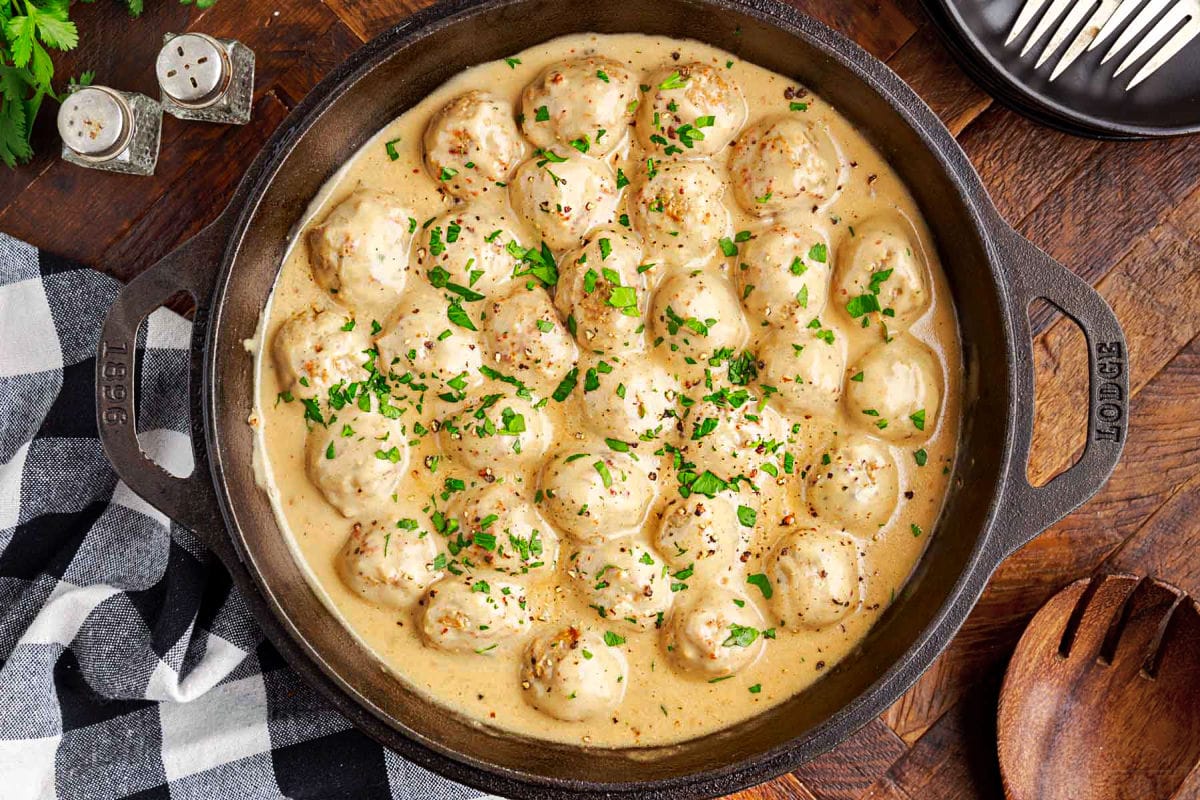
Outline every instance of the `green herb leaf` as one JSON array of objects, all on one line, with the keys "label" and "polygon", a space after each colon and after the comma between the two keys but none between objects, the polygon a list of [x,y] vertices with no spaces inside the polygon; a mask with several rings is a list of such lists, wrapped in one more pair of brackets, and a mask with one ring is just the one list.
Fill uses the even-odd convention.
[{"label": "green herb leaf", "polygon": [[767,576],[762,573],[751,574],[747,578],[747,583],[756,586],[761,592],[764,598],[769,600],[773,595],[773,589]]}]

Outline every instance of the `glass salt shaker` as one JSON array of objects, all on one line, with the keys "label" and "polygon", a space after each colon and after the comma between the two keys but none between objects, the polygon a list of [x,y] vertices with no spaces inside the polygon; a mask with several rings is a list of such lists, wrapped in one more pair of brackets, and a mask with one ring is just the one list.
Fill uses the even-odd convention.
[{"label": "glass salt shaker", "polygon": [[63,143],[61,155],[64,160],[82,167],[136,175],[153,175],[159,152],[162,111],[159,103],[144,95],[120,91],[101,86],[74,86],[59,108],[56,125]]},{"label": "glass salt shaker", "polygon": [[253,51],[236,40],[215,38],[202,33],[168,34],[156,60],[156,74],[160,86],[163,111],[181,119],[233,124],[243,124],[249,121],[252,109],[255,59]]}]

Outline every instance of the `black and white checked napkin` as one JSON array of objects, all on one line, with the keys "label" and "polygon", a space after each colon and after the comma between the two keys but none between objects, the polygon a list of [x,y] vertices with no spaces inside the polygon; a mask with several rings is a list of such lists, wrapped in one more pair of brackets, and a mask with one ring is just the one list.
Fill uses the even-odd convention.
[{"label": "black and white checked napkin", "polygon": [[[0,234],[0,799],[49,798],[320,798],[457,800],[481,795],[410,764],[357,731],[299,679],[261,635],[225,571],[193,534],[151,508],[115,477],[97,438],[94,407],[94,357],[102,318],[120,288],[114,280]],[[142,447],[157,461],[180,475],[192,470],[184,384],[191,325],[179,316],[161,308],[149,317],[139,338]]]}]

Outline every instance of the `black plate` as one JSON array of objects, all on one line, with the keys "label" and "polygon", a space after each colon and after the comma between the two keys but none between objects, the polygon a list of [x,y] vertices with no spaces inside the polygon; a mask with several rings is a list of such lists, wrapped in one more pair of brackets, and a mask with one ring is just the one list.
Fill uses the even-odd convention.
[{"label": "black plate", "polygon": [[997,99],[1033,119],[1075,134],[1106,138],[1150,138],[1200,132],[1200,36],[1144,82],[1129,92],[1124,88],[1141,65],[1141,61],[1114,80],[1112,75],[1125,57],[1124,51],[1104,65],[1099,64],[1115,36],[1093,51],[1083,53],[1053,84],[1048,79],[1059,56],[1073,38],[1072,34],[1039,70],[1033,67],[1050,33],[1045,34],[1024,59],[1019,52],[1030,36],[1037,20],[1008,49],[1003,44],[1024,0],[923,0],[926,8],[965,70]]}]

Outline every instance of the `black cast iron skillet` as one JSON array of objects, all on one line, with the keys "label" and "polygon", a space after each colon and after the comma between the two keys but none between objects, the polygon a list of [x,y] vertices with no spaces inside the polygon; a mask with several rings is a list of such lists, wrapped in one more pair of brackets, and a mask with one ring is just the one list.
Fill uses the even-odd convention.
[{"label": "black cast iron skillet", "polygon": [[[421,12],[366,45],[318,86],[276,132],[241,184],[229,206],[214,223],[126,287],[105,322],[98,363],[98,416],[105,449],[125,483],[156,507],[197,533],[225,564],[268,637],[293,667],[359,727],[404,756],[453,779],[502,795],[524,798],[685,798],[725,794],[783,773],[837,744],[893,703],[950,641],[1001,559],[1098,491],[1123,448],[1127,386],[1124,338],[1112,311],[1090,287],[1014,232],[998,216],[965,156],[932,112],[886,67],[839,34],[773,0],[603,0],[584,4],[544,0],[455,0]],[[796,80],[822,95],[867,134],[909,184],[932,230],[954,294],[964,351],[964,405],[961,441],[951,492],[932,541],[914,576],[858,649],[810,689],[752,720],[679,745],[632,750],[597,750],[530,740],[474,724],[415,694],[384,672],[316,598],[291,556],[264,494],[255,486],[248,415],[254,395],[252,360],[245,350],[278,271],[289,234],[319,187],[370,135],[464,67],[502,57],[558,35],[583,31],[652,33],[701,39]],[[1026,306],[1039,296],[1055,304],[1084,329],[1089,350],[1090,390],[1087,446],[1078,464],[1042,488],[1032,488],[1024,478],[1033,418],[1032,350]],[[134,421],[136,327],[145,315],[181,289],[198,303],[191,363],[192,432],[197,469],[186,479],[172,477],[146,459],[137,442]]]}]

